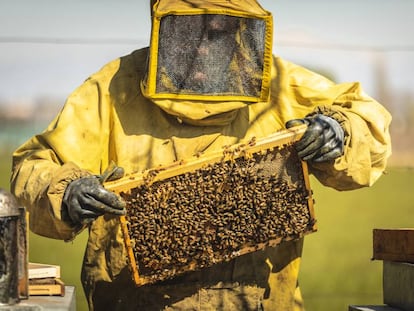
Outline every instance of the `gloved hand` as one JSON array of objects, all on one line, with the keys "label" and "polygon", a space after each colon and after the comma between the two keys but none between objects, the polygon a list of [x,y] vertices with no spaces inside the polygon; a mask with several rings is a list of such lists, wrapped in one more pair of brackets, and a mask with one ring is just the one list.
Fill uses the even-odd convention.
[{"label": "gloved hand", "polygon": [[68,218],[75,225],[85,225],[90,223],[98,217],[106,213],[114,215],[125,215],[125,203],[119,196],[103,187],[99,176],[86,176],[73,181],[68,185],[64,193],[62,211],[62,218]]},{"label": "gloved hand", "polygon": [[339,123],[333,118],[321,114],[317,114],[301,119],[297,119],[291,120],[286,123],[286,129],[298,125],[305,124],[308,126],[303,136],[295,145],[295,147],[298,153],[299,157],[306,161],[322,162],[332,160],[338,158],[343,154],[344,146],[344,131]]}]

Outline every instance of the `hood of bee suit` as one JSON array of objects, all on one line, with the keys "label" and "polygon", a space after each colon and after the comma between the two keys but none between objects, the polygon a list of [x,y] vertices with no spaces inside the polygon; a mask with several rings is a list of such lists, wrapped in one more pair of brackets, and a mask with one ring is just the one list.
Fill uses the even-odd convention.
[{"label": "hood of bee suit", "polygon": [[268,100],[270,85],[270,72],[272,64],[272,50],[273,24],[271,14],[265,10],[254,0],[159,0],[152,6],[152,29],[146,77],[140,82],[143,94],[166,112],[175,116],[187,123],[195,125],[225,125],[232,121],[240,109],[254,103]]}]

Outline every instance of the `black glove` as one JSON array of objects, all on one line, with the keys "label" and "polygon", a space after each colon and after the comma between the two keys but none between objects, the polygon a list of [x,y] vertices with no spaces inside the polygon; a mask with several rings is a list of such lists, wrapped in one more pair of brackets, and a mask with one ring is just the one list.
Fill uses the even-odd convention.
[{"label": "black glove", "polygon": [[75,225],[82,225],[89,224],[99,216],[108,213],[114,215],[125,215],[125,203],[119,196],[103,187],[99,176],[88,176],[72,181],[67,187],[64,194],[63,201],[62,218],[67,219]]},{"label": "black glove", "polygon": [[332,160],[338,158],[343,154],[344,146],[344,131],[339,123],[333,118],[321,114],[317,114],[301,119],[297,119],[291,120],[286,123],[286,128],[288,128],[302,124],[306,124],[308,126],[303,136],[295,145],[295,147],[298,153],[299,157],[306,161],[322,162]]}]

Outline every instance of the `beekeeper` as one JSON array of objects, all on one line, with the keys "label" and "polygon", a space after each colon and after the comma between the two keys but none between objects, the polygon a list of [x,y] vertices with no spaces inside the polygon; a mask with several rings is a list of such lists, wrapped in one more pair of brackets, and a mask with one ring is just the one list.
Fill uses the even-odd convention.
[{"label": "beekeeper", "polygon": [[124,213],[124,202],[114,194],[104,189],[98,177],[113,160],[129,174],[190,157],[196,154],[221,150],[222,146],[264,137],[284,128],[303,123],[308,124],[308,130],[296,146],[299,154],[309,165],[310,172],[325,185],[340,190],[349,190],[371,185],[381,176],[390,153],[389,125],[391,117],[381,105],[363,92],[359,83],[336,84],[315,73],[272,55],[272,16],[254,0],[174,0],[160,0],[153,6],[151,43],[149,48],[140,49],[113,61],[91,76],[70,95],[60,113],[44,132],[33,137],[16,150],[13,156],[12,191],[30,211],[30,226],[34,233],[55,239],[70,240],[85,226],[89,226],[89,236],[82,271],[82,281],[91,310],[304,310],[298,284],[298,275],[303,239],[283,243],[233,260],[152,285],[135,287],[127,266],[125,249],[118,216]]}]

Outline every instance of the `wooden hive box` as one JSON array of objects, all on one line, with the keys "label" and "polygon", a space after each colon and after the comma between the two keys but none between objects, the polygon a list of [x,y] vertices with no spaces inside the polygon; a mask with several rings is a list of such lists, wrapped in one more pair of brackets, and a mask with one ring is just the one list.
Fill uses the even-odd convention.
[{"label": "wooden hive box", "polygon": [[373,229],[373,259],[378,260],[382,260],[404,262],[414,263],[414,228],[397,228],[393,229]]},{"label": "wooden hive box", "polygon": [[385,304],[408,311],[410,310],[414,310],[414,264],[405,262],[383,261],[383,300]]},{"label": "wooden hive box", "polygon": [[118,181],[105,183],[105,187],[121,195],[127,203],[127,213],[121,219],[130,267],[136,284],[141,285],[152,283],[170,278],[186,272],[201,269],[270,246],[274,246],[285,240],[297,239],[316,230],[313,204],[306,163],[300,160],[292,144],[303,136],[306,126],[300,126],[295,128],[278,132],[269,137],[231,146],[224,147],[222,151],[203,155],[174,163],[168,166],[153,168],[139,174],[126,176]]}]

